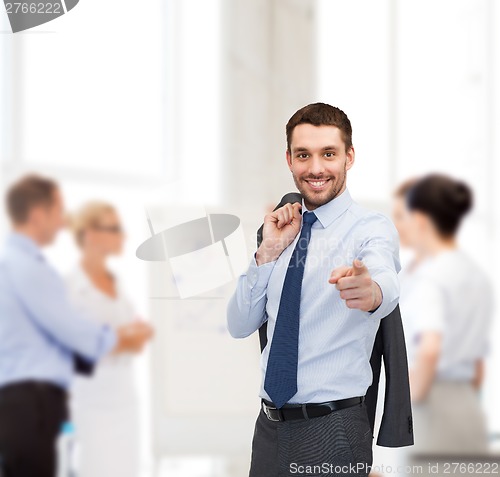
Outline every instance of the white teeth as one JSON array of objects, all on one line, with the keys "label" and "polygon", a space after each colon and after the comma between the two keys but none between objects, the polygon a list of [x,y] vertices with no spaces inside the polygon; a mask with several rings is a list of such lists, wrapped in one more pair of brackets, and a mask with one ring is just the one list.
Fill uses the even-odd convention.
[{"label": "white teeth", "polygon": [[319,187],[323,186],[326,182],[326,181],[315,182],[311,181],[310,180],[310,184],[314,186],[312,187]]}]

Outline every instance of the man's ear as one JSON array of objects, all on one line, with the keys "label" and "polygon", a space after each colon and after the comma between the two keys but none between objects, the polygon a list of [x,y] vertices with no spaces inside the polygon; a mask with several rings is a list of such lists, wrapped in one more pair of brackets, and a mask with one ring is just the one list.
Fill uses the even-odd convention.
[{"label": "man's ear", "polygon": [[27,218],[26,222],[29,222],[34,224],[38,224],[44,221],[43,212],[42,207],[39,205],[34,205],[28,212]]},{"label": "man's ear", "polygon": [[351,146],[351,148],[347,151],[346,156],[347,156],[346,161],[346,170],[348,170],[353,166],[355,159],[355,151],[353,146]]},{"label": "man's ear", "polygon": [[50,211],[51,205],[43,204],[39,204],[34,206],[33,206],[29,212],[28,217],[28,221],[36,225],[43,225],[47,222]]},{"label": "man's ear", "polygon": [[286,156],[287,164],[291,172],[292,168],[292,160],[291,153],[289,149],[287,149],[286,152]]}]

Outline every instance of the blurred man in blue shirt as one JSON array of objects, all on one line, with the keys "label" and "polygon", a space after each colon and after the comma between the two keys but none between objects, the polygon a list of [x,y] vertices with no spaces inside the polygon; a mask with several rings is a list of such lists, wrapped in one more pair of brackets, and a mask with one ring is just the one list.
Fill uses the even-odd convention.
[{"label": "blurred man in blue shirt", "polygon": [[138,351],[151,334],[150,326],[139,322],[124,326],[116,331],[80,316],[72,307],[67,298],[63,280],[42,254],[41,248],[53,242],[64,221],[63,199],[56,183],[47,178],[31,175],[23,178],[11,186],[7,194],[7,210],[13,226],[0,257],[0,476],[5,477],[53,477],[56,465],[55,442],[61,425],[68,417],[67,404],[67,392],[74,370],[75,360],[90,367],[105,354],[118,351]]}]

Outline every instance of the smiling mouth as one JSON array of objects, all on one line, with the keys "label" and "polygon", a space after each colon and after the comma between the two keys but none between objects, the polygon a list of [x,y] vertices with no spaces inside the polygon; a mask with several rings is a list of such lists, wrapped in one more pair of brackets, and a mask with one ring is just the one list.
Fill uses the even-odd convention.
[{"label": "smiling mouth", "polygon": [[321,190],[325,188],[330,179],[315,180],[307,179],[304,181],[307,182],[307,183],[311,189],[316,190]]}]

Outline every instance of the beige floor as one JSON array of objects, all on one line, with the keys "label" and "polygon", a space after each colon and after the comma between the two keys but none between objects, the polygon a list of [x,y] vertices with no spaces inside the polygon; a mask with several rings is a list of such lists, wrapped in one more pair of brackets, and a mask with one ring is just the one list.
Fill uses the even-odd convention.
[{"label": "beige floor", "polygon": [[159,466],[157,477],[248,477],[248,466],[249,468],[248,456],[233,457],[229,458],[218,456],[174,456],[163,459]]}]

